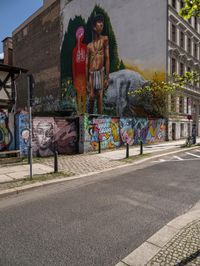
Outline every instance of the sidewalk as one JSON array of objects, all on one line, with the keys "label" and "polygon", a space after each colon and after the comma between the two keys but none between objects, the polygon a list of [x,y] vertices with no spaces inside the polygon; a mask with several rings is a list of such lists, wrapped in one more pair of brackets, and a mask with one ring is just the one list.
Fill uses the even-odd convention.
[{"label": "sidewalk", "polygon": [[[58,161],[58,167],[59,171],[71,173],[76,176],[95,172],[99,172],[111,169],[122,166],[127,165],[127,162],[124,160],[126,156],[126,150],[124,146],[124,149],[120,149],[113,151],[104,151],[100,154],[96,153],[85,154],[81,154],[64,156],[59,156]],[[1,166],[0,171],[0,184],[2,183],[14,181],[23,179],[29,175],[29,165],[10,165],[8,166]],[[186,140],[180,140],[174,141],[150,145],[144,145],[144,154],[149,154],[153,155],[158,153],[160,154],[172,151],[180,150],[180,146],[184,144]],[[50,173],[54,171],[54,160],[53,156],[48,158],[42,158],[40,163],[33,163],[33,175],[43,174]],[[129,152],[129,156],[135,156],[140,154],[140,146],[131,146]],[[197,139],[197,143],[200,142],[200,138]]]},{"label": "sidewalk", "polygon": [[[16,165],[12,166],[12,165],[0,167],[0,184],[2,183],[16,181],[16,180],[20,180],[29,176],[30,172],[29,173],[30,166],[26,164],[27,165]],[[34,164],[33,165],[33,170],[34,174],[45,174],[53,172],[53,168],[49,166],[42,164],[36,163]]]},{"label": "sidewalk", "polygon": [[186,266],[200,266],[200,202],[198,202],[189,212],[176,218],[170,222],[155,234],[147,240],[139,247],[131,253],[125,258],[120,261],[116,266],[169,266]]}]

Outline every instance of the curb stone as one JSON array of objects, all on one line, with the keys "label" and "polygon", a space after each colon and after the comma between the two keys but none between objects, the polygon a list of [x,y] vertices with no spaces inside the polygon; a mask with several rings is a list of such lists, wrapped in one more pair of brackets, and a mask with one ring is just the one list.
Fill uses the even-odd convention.
[{"label": "curb stone", "polygon": [[94,175],[110,171],[120,168],[123,168],[141,164],[151,160],[154,159],[166,156],[168,155],[180,153],[184,151],[189,151],[190,150],[197,149],[197,146],[193,146],[195,147],[185,148],[184,150],[181,148],[177,151],[178,150],[171,151],[164,153],[153,155],[146,158],[140,159],[137,160],[137,161],[130,163],[130,162],[126,164],[117,166],[110,168],[92,172],[85,174],[78,175],[67,178],[62,178],[46,181],[42,181],[34,184],[30,184],[23,186],[18,187],[4,190],[0,191],[0,198],[3,198],[12,195],[27,191],[32,189],[50,185],[78,179],[91,176],[92,175]]},{"label": "curb stone", "polygon": [[148,263],[152,262],[151,261],[165,246],[168,243],[186,227],[195,222],[200,221],[200,202],[198,202],[190,211],[183,215],[179,216],[171,221],[148,239],[140,246],[123,259],[117,264],[115,266],[137,266],[152,265]]}]

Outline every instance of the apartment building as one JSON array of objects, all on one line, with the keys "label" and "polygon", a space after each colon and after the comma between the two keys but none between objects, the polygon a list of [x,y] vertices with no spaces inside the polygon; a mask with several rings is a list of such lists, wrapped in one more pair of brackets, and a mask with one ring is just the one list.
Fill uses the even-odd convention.
[{"label": "apartment building", "polygon": [[[187,71],[189,72],[194,71],[200,73],[200,25],[198,17],[193,17],[187,21],[179,16],[180,9],[184,6],[184,0],[169,0],[168,7],[168,74],[171,75],[175,73],[182,75]],[[200,122],[200,83],[198,83],[185,88],[184,90],[180,90],[180,93],[172,99],[170,105],[172,114],[169,120],[169,138],[173,139],[177,139],[191,135],[192,127],[196,127],[197,134],[200,135]]]}]

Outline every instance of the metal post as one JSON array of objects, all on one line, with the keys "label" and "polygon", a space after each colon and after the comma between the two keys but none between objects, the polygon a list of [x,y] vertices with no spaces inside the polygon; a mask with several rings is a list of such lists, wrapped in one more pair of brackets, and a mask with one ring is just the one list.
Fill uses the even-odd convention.
[{"label": "metal post", "polygon": [[98,152],[101,153],[101,141],[99,139],[98,144]]},{"label": "metal post", "polygon": [[126,143],[126,158],[129,158],[129,145],[130,144]]},{"label": "metal post", "polygon": [[56,150],[54,153],[54,173],[57,173],[58,171],[58,153]]},{"label": "metal post", "polygon": [[144,142],[140,141],[140,155],[144,154],[143,153],[143,143]]},{"label": "metal post", "polygon": [[32,79],[31,81],[31,76],[29,76],[31,75],[27,76],[28,89],[28,100],[29,116],[29,157],[30,173],[30,179],[32,180],[33,173],[32,170],[32,109],[31,98],[31,94],[30,92],[32,84],[31,85]]}]

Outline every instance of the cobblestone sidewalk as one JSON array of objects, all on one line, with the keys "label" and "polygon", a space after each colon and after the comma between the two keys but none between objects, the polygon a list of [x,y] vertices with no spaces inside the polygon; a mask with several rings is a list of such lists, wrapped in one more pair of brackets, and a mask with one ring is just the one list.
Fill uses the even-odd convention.
[{"label": "cobblestone sidewalk", "polygon": [[147,263],[147,266],[166,266],[170,265],[177,266],[199,266],[200,264],[200,220],[196,220],[191,223],[182,229],[178,234],[173,237],[171,241],[167,243],[151,261]]},{"label": "cobblestone sidewalk", "polygon": [[[107,158],[101,157],[97,155],[92,154],[92,155],[85,155],[80,154],[82,155],[59,156],[58,160],[59,164],[59,171],[69,171],[75,174],[76,175],[89,173],[94,172],[119,166],[126,164],[125,162],[117,160],[108,160]],[[43,163],[49,166],[53,166],[54,163],[53,158],[48,158],[43,160]]]}]

